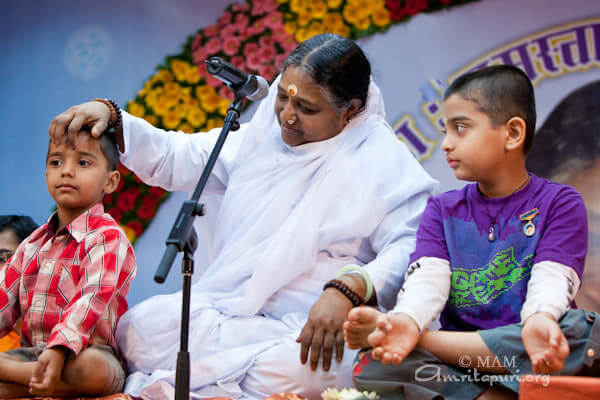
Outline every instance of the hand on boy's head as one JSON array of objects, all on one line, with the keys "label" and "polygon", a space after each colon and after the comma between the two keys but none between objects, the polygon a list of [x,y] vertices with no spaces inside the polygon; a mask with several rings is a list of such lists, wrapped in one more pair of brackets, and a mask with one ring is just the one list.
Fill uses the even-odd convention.
[{"label": "hand on boy's head", "polygon": [[111,114],[110,109],[104,103],[97,101],[90,101],[70,108],[57,116],[51,122],[49,128],[49,135],[54,143],[61,143],[62,138],[66,135],[72,143],[75,137],[85,124],[89,127],[93,136],[97,137],[104,132],[107,127]]},{"label": "hand on boy's head", "polygon": [[46,396],[51,395],[54,393],[57,383],[60,381],[66,357],[66,351],[60,348],[50,348],[42,352],[35,365],[32,377],[30,381],[30,393],[39,396]]},{"label": "hand on boy's head", "polygon": [[533,371],[536,373],[550,374],[561,370],[564,365],[564,361],[569,353],[569,347],[568,342],[559,325],[550,314],[541,312],[531,316],[524,322],[521,334],[523,343],[532,364]]}]

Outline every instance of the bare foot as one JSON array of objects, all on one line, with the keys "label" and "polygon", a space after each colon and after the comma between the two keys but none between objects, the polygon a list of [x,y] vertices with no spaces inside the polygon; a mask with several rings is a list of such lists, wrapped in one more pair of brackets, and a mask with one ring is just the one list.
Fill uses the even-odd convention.
[{"label": "bare foot", "polygon": [[536,313],[528,318],[524,323],[521,334],[523,343],[531,361],[534,373],[540,373],[549,374],[556,371],[560,371],[564,365],[564,361],[569,353],[569,345],[557,322],[548,314],[544,313]]},{"label": "bare foot", "polygon": [[362,306],[350,310],[347,317],[347,321],[345,321],[343,326],[344,332],[344,339],[349,349],[358,349],[371,347],[367,340],[368,335],[373,332],[376,326],[376,322],[378,318],[382,313],[374,308]]},{"label": "bare foot", "polygon": [[391,363],[395,365],[400,364],[405,357],[413,350],[420,336],[420,331],[415,321],[409,315],[402,313],[396,314],[381,314],[376,323],[376,328],[367,338],[369,344],[374,347],[372,354],[373,358],[380,360],[384,364]]}]

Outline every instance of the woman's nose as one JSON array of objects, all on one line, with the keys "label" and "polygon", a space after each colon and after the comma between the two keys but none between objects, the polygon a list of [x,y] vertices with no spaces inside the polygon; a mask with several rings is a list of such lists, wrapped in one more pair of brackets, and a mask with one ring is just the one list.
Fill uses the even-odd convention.
[{"label": "woman's nose", "polygon": [[284,123],[291,120],[296,120],[296,117],[295,112],[290,102],[287,102],[283,107],[280,112],[280,120]]}]

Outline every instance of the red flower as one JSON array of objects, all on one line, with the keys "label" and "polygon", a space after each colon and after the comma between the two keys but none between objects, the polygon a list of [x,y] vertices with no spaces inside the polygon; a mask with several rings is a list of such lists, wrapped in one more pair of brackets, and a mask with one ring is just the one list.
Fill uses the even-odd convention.
[{"label": "red flower", "polygon": [[139,218],[148,220],[154,217],[155,213],[156,213],[157,209],[155,204],[151,204],[145,203],[140,207],[139,207],[137,211],[137,215]]},{"label": "red flower", "polygon": [[165,192],[162,188],[155,186],[150,186],[149,190],[150,194],[153,198],[157,198],[160,199],[165,193]]},{"label": "red flower", "polygon": [[103,199],[103,204],[106,205],[111,204],[114,200],[113,195],[111,194],[106,194]]},{"label": "red flower", "polygon": [[143,227],[140,221],[134,220],[126,224],[126,226],[130,227],[134,232],[135,232],[136,236],[140,236],[143,232]]},{"label": "red flower", "polygon": [[119,210],[123,212],[127,212],[132,209],[135,205],[135,201],[132,197],[127,195],[122,194],[118,197],[117,202],[117,206]]},{"label": "red flower", "polygon": [[406,12],[408,15],[413,16],[428,8],[428,1],[426,0],[406,0],[405,8]]},{"label": "red flower", "polygon": [[122,216],[122,214],[120,210],[116,207],[114,207],[107,210],[105,211],[109,214],[114,218],[117,222],[121,220]]}]

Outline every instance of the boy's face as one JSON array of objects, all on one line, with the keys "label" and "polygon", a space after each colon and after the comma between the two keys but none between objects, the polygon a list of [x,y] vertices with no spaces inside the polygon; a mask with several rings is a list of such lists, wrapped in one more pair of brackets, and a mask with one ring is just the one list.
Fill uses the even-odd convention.
[{"label": "boy's face", "polygon": [[107,161],[101,149],[99,140],[92,138],[88,132],[80,132],[76,137],[73,143],[62,142],[58,145],[50,141],[46,164],[46,179],[49,192],[52,198],[56,201],[58,210],[73,216],[79,215],[97,203],[101,202],[105,193],[112,193],[116,188],[120,178],[119,171],[108,171]]},{"label": "boy's face", "polygon": [[478,110],[474,102],[463,98],[458,94],[453,94],[444,101],[442,109],[442,115],[445,126],[446,133],[441,146],[446,155],[447,161],[458,179],[470,181],[486,181],[492,179],[498,172],[504,158],[506,126],[502,125],[493,127],[488,115]]}]

